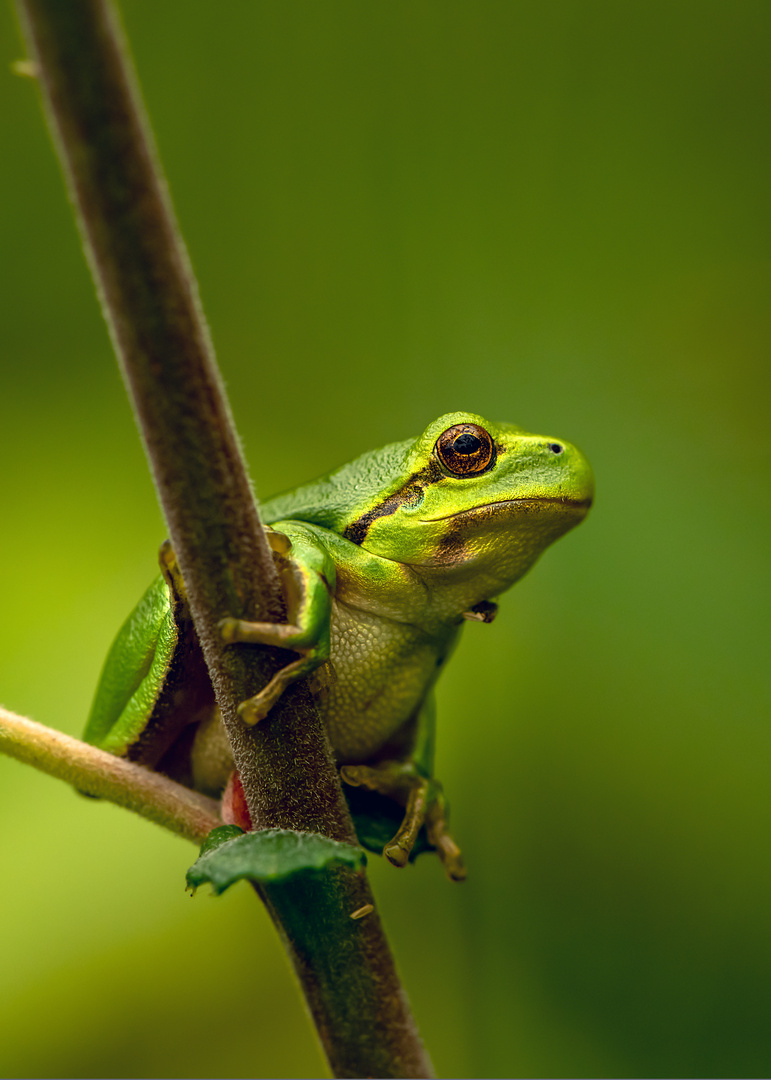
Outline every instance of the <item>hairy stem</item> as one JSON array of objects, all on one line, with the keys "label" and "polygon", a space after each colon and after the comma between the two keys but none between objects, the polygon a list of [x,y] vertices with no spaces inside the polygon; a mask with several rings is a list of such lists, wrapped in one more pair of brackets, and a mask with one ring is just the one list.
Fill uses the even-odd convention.
[{"label": "hairy stem", "polygon": [[[355,842],[355,835],[321,723],[308,693],[302,686],[286,694],[266,723],[249,730],[238,719],[236,706],[261,688],[282,660],[274,651],[224,645],[217,625],[225,616],[270,622],[282,618],[283,604],[270,553],[265,542],[186,253],[179,236],[114,8],[105,0],[17,0],[33,60],[38,64],[44,102],[106,319],[136,413],[220,709],[226,725],[254,826],[292,828]],[[365,877],[349,871],[336,871],[325,876],[317,903],[299,902],[292,890],[264,889],[266,902],[290,953],[333,1070],[340,1076],[428,1076],[431,1072],[376,914],[352,921],[349,914],[372,901]],[[252,407],[268,409],[268,399]]]},{"label": "hairy stem", "polygon": [[107,799],[199,844],[213,829],[222,824],[217,802],[170,780],[141,766],[115,756],[58,731],[16,714],[0,706],[0,752],[39,769],[72,785],[85,794]]}]

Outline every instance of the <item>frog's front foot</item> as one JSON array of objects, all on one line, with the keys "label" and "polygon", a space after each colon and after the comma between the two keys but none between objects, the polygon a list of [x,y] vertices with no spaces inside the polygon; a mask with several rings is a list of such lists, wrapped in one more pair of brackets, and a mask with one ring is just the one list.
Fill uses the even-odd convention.
[{"label": "frog's front foot", "polygon": [[228,617],[219,623],[220,632],[226,644],[239,643],[263,644],[285,648],[301,653],[299,659],[288,664],[277,672],[266,686],[256,695],[240,704],[237,711],[246,725],[253,726],[265,718],[289,685],[298,679],[309,674],[325,661],[329,651],[324,642],[308,648],[302,648],[299,643],[306,638],[301,629],[290,624],[256,623]]},{"label": "frog's front foot", "polygon": [[373,766],[342,766],[341,779],[350,786],[361,786],[394,799],[406,809],[400,828],[383,850],[384,856],[396,867],[406,866],[422,825],[426,826],[429,843],[435,847],[449,877],[455,881],[465,880],[466,872],[460,850],[447,831],[445,799],[440,782],[422,777],[411,763],[392,761]]},{"label": "frog's front foot", "polygon": [[254,622],[225,617],[218,625],[225,644],[244,643],[271,646],[290,650],[298,654],[298,659],[285,665],[258,694],[239,705],[238,712],[245,723],[251,726],[264,719],[287,688],[295,681],[314,672],[328,661],[330,650],[330,581],[334,584],[334,570],[318,550],[298,543],[296,552],[290,537],[266,526],[266,539],[272,551],[287,610],[287,623]]},{"label": "frog's front foot", "polygon": [[493,602],[483,600],[462,613],[463,618],[470,621],[476,621],[486,623],[490,623],[495,619],[498,609],[498,605]]}]

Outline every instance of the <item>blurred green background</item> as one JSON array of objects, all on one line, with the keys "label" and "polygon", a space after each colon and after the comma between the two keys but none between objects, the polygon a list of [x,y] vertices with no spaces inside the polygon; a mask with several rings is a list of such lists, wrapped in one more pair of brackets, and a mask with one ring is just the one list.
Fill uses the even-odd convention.
[{"label": "blurred green background", "polygon": [[[594,465],[599,493],[593,514],[506,597],[494,627],[471,625],[439,689],[439,766],[471,875],[453,887],[432,858],[401,874],[373,858],[372,875],[413,1006],[442,1077],[766,1077],[771,1069],[771,984],[768,600],[769,76],[771,9],[764,1],[458,0],[184,3],[124,0],[124,19],[258,492],[267,495],[306,480],[376,445],[414,435],[444,410],[468,409],[579,443]],[[0,1075],[27,1077],[291,1077],[323,1074],[325,1068],[272,928],[245,885],[218,900],[183,892],[193,847],[110,805],[90,803],[29,768],[0,759],[3,941],[0,966]],[[8,708],[79,734],[109,641],[152,575],[164,528],[31,81],[8,73],[22,52],[10,7],[0,8],[2,161],[2,391],[0,698]]]}]

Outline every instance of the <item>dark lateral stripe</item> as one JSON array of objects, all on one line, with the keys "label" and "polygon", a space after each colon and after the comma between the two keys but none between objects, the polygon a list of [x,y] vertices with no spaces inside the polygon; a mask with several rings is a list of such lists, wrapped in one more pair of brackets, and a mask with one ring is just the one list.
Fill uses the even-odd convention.
[{"label": "dark lateral stripe", "polygon": [[358,545],[362,544],[373,522],[379,518],[393,514],[402,506],[416,506],[422,499],[425,486],[439,479],[443,474],[435,461],[429,461],[428,465],[411,476],[400,490],[385,499],[346,527],[343,533],[345,538]]}]

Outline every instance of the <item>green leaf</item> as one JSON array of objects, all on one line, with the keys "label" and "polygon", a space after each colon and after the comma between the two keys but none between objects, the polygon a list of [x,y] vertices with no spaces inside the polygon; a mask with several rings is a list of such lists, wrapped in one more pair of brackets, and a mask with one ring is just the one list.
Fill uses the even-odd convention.
[{"label": "green leaf", "polygon": [[239,836],[244,834],[244,830],[234,824],[228,824],[213,829],[204,840],[200,848],[199,857],[215,850],[220,847],[226,842]]},{"label": "green leaf", "polygon": [[361,849],[317,834],[287,830],[259,830],[254,832],[224,835],[225,831],[238,828],[233,826],[224,826],[212,831],[202,845],[200,856],[187,873],[187,886],[193,890],[206,883],[211,884],[215,893],[220,894],[237,881],[244,879],[260,883],[281,881],[302,873],[321,873],[330,863],[340,863],[357,868],[365,863],[366,857]]}]

